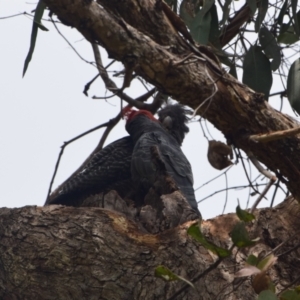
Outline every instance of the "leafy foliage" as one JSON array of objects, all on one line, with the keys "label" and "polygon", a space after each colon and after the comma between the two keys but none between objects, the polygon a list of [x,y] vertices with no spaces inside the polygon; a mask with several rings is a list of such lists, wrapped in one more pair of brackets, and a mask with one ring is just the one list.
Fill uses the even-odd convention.
[{"label": "leafy foliage", "polygon": [[261,47],[257,46],[251,46],[248,52],[246,53],[243,66],[243,83],[247,84],[251,88],[258,92],[263,93],[268,100],[270,90],[272,85],[272,80],[271,65],[269,60],[263,52]]},{"label": "leafy foliage", "polygon": [[155,275],[156,277],[164,279],[166,281],[173,281],[180,280],[188,284],[193,288],[194,288],[194,286],[191,282],[180,276],[175,274],[169,269],[166,267],[162,265],[161,265],[157,267],[156,267],[155,271]]},{"label": "leafy foliage", "polygon": [[238,205],[236,209],[236,213],[240,220],[245,222],[249,222],[255,219],[255,216],[253,214],[249,213],[245,210],[242,210],[239,205]]},{"label": "leafy foliage", "polygon": [[288,98],[292,107],[299,113],[300,113],[300,62],[300,58],[299,58],[295,61],[294,61],[289,71],[287,83],[287,92]]},{"label": "leafy foliage", "polygon": [[[238,9],[234,9],[235,4],[230,0],[226,0],[224,4],[210,0],[209,1],[191,0],[183,0],[180,5],[179,13],[189,29],[191,34],[196,42],[214,47],[216,52],[220,57],[221,62],[229,67],[229,72],[236,77],[242,70],[243,74],[243,82],[256,91],[264,94],[267,101],[269,97],[274,75],[275,77],[282,76],[289,67],[289,62],[283,52],[298,51],[292,46],[299,41],[300,23],[300,12],[297,0],[287,1],[251,0],[247,0],[247,5],[243,6]],[[254,27],[255,36],[252,34],[250,39],[244,34],[249,31],[252,32]],[[272,71],[279,70],[279,74],[272,74]],[[290,80],[296,84],[294,77]],[[231,13],[234,18],[230,19]],[[287,80],[282,78],[284,82]]]},{"label": "leafy foliage", "polygon": [[24,76],[27,70],[29,64],[32,58],[33,53],[35,48],[35,45],[37,37],[38,29],[40,29],[44,31],[48,31],[48,30],[41,22],[42,17],[45,9],[46,7],[45,3],[41,0],[40,0],[36,8],[32,27],[31,37],[30,44],[30,48],[24,63],[23,73],[23,77]]},{"label": "leafy foliage", "polygon": [[187,233],[200,243],[207,249],[211,251],[220,257],[228,257],[231,253],[229,250],[219,247],[210,242],[208,242],[202,233],[198,224],[197,223],[193,223],[188,229]]},{"label": "leafy foliage", "polygon": [[244,222],[238,222],[234,227],[231,233],[231,237],[234,244],[235,245],[240,248],[252,246],[258,241],[257,239],[251,240],[248,235],[248,233],[246,229],[245,224]]}]

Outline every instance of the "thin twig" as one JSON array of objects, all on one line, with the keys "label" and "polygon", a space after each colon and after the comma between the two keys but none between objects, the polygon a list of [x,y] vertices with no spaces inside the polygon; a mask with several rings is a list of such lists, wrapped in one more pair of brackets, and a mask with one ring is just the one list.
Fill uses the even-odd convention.
[{"label": "thin twig", "polygon": [[244,163],[244,158],[243,160],[240,150],[241,149],[237,149],[238,152],[241,159],[242,165],[246,176],[249,183],[249,184],[254,191],[258,194],[260,194],[260,192],[256,189],[252,183],[251,179],[250,179]]},{"label": "thin twig", "polygon": [[79,135],[64,143],[61,147],[60,153],[59,153],[57,161],[55,166],[53,175],[51,179],[47,195],[46,201],[47,201],[51,193],[52,187],[60,162],[62,155],[66,146],[80,138],[94,131],[109,125],[109,122],[106,122],[91,129]]},{"label": "thin twig", "polygon": [[[194,53],[191,53],[182,59],[178,61],[172,63],[172,66],[178,66],[182,64],[190,58],[193,57],[195,57]],[[200,60],[207,61],[203,58],[197,57],[198,58],[193,61],[194,62],[195,62],[199,59]]]},{"label": "thin twig", "polygon": [[259,196],[253,205],[250,211],[250,213],[253,213],[257,206],[266,194],[270,188],[274,183],[273,179],[272,181],[271,179],[269,182],[262,193]]},{"label": "thin twig", "polygon": [[[268,256],[273,253],[274,253],[284,245],[291,240],[300,233],[300,230],[299,230],[287,239],[278,245],[270,251],[264,255],[264,258]],[[285,253],[278,255],[278,257],[286,254],[286,251]],[[288,250],[289,251],[292,249]]]},{"label": "thin twig", "polygon": [[[109,96],[109,98],[113,97],[114,96],[119,96],[122,100],[126,101],[129,105],[137,108],[140,109],[152,110],[154,105],[155,107],[157,103],[153,104],[154,103],[149,104],[138,101],[137,100],[130,97],[121,90],[123,89],[118,89],[115,83],[110,79],[106,70],[104,69],[99,49],[97,44],[93,43],[92,46],[97,67],[100,75],[105,84],[106,88],[110,91],[114,93],[113,95]],[[153,95],[157,88],[153,88],[152,90],[145,94],[148,95]],[[107,99],[108,97],[96,97],[94,96],[91,98],[96,99]]]},{"label": "thin twig", "polygon": [[57,31],[72,49],[78,56],[79,58],[85,62],[94,66],[95,67],[94,63],[92,62],[90,62],[83,58],[79,53],[74,47],[67,39],[60,31],[55,23],[55,22],[51,16],[50,18],[52,22],[52,24],[53,24]]},{"label": "thin twig", "polygon": [[277,177],[267,170],[263,168],[261,164],[259,162],[255,157],[251,151],[250,150],[247,154],[249,158],[258,171],[266,177],[270,179],[269,182],[262,193],[259,196],[253,205],[250,211],[252,213],[253,213],[257,206],[269,190],[273,184],[277,181]]},{"label": "thin twig", "polygon": [[255,157],[252,152],[248,151],[247,154],[249,158],[253,164],[261,174],[268,178],[274,182],[277,180],[277,177],[270,172],[263,168],[259,162]]},{"label": "thin twig", "polygon": [[223,209],[222,214],[224,214],[226,207],[228,199],[228,182],[227,175],[228,174],[224,173],[226,184],[226,194],[225,201]]},{"label": "thin twig", "polygon": [[255,142],[260,142],[264,143],[277,140],[286,138],[300,133],[300,127],[298,127],[294,128],[280,131],[273,132],[265,134],[253,135],[249,137],[249,139]]},{"label": "thin twig", "polygon": [[[93,83],[100,75],[99,72],[96,76],[85,85],[83,93],[87,96],[88,96],[88,93],[87,93],[90,88],[90,87]],[[116,62],[116,60],[112,60],[105,68],[107,70],[112,64]]]},{"label": "thin twig", "polygon": [[275,199],[278,189],[278,188],[280,184],[280,180],[279,179],[276,183],[275,188],[275,190],[272,197],[270,205],[270,208],[272,208],[274,203]]},{"label": "thin twig", "polygon": [[297,282],[300,280],[300,276],[299,276],[289,284],[285,286],[286,287],[277,294],[278,296],[286,290],[292,286]]},{"label": "thin twig", "polygon": [[[203,277],[218,266],[223,260],[225,258],[218,258],[215,263],[214,263],[204,271],[192,279],[191,282],[193,283],[202,277]],[[181,288],[170,297],[166,300],[173,300],[183,292],[191,286],[188,284],[184,284]]]},{"label": "thin twig", "polygon": [[32,15],[28,13],[25,11],[25,12],[12,15],[3,17],[0,17],[0,21],[2,19],[6,19],[16,17],[22,15],[27,15],[32,16]]},{"label": "thin twig", "polygon": [[87,83],[84,87],[83,94],[84,92],[85,96],[88,96],[88,93],[87,93],[90,88],[90,87],[96,79],[100,76],[99,73],[94,77],[94,78]]},{"label": "thin twig", "polygon": [[[222,189],[221,189],[212,193],[209,195],[203,198],[202,199],[197,201],[197,203],[200,203],[209,198],[219,193],[226,191],[228,188],[228,190],[237,189],[241,189],[249,187],[249,185],[247,185],[241,186],[243,185],[239,186],[230,187]],[[257,186],[263,186],[267,184],[265,184],[257,184]]]},{"label": "thin twig", "polygon": [[284,256],[292,252],[300,247],[300,243],[299,243],[293,247],[292,248],[288,250],[283,253],[282,253],[277,256],[278,258],[282,256]]},{"label": "thin twig", "polygon": [[[219,257],[216,261],[205,270],[196,275],[191,281],[193,284],[201,278],[205,276],[210,272],[216,268],[225,258],[223,257]],[[191,286],[188,284],[184,284],[181,288],[170,297],[166,300],[173,300],[183,292]],[[232,245],[229,250],[230,250],[231,252],[234,247],[234,245]]]},{"label": "thin twig", "polygon": [[213,96],[217,93],[218,89],[216,84],[215,82],[210,75],[207,70],[207,66],[205,64],[205,71],[207,76],[211,81],[214,86],[214,92],[208,97],[195,109],[193,114],[192,117],[192,119],[196,115],[198,110],[209,100],[213,98]]},{"label": "thin twig", "polygon": [[97,68],[100,75],[107,89],[114,92],[117,88],[117,86],[114,81],[113,81],[110,79],[106,70],[103,66],[103,65],[100,52],[97,44],[93,43],[92,42],[92,47]]},{"label": "thin twig", "polygon": [[201,122],[203,122],[200,120],[202,119],[198,120],[200,126],[203,133],[203,135],[207,140],[208,142],[209,140],[209,139],[206,134]]},{"label": "thin twig", "polygon": [[204,183],[199,187],[194,190],[196,191],[200,189],[204,186],[208,184],[213,181],[222,176],[229,171],[231,167],[233,167],[233,165],[229,166],[229,168],[228,168],[223,172],[215,177]]}]

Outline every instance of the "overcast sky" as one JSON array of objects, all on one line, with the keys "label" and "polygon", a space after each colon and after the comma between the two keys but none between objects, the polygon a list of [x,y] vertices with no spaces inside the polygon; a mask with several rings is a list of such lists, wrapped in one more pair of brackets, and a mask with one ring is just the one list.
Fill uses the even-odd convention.
[{"label": "overcast sky", "polygon": [[[85,84],[97,74],[96,68],[80,59],[49,22],[43,22],[50,32],[39,31],[34,55],[25,77],[22,78],[23,64],[29,48],[32,21],[30,17],[24,15],[0,20],[1,51],[0,60],[1,104],[0,117],[1,139],[0,166],[1,190],[0,207],[19,207],[27,205],[44,205],[50,181],[61,145],[66,141],[91,128],[108,121],[118,113],[121,102],[116,98],[105,100],[91,100],[92,95],[104,96],[106,91],[99,78],[93,85],[87,98],[82,92]],[[196,189],[223,172],[212,168],[206,159],[208,142],[203,136],[199,122],[189,123],[190,131],[185,140],[183,150],[192,165]],[[55,181],[54,188],[74,171],[97,145],[103,131],[100,130],[67,147]],[[90,62],[94,61],[91,47],[75,29],[59,26],[60,29],[84,59]],[[222,213],[227,194],[223,192],[215,195],[200,203],[199,207],[205,219]],[[25,11],[29,13],[37,4],[28,4],[12,0],[1,3],[1,18]],[[239,198],[242,207],[246,206],[249,190],[233,189],[228,192],[226,212],[234,211]],[[198,201],[226,187],[226,178],[223,176],[196,191],[196,197]],[[228,187],[247,185],[247,179],[240,162],[227,173]],[[124,128],[124,120],[108,136],[107,144],[127,134]],[[134,98],[144,93],[141,85],[133,84],[131,88],[125,92]],[[214,139],[224,141],[223,135],[211,126],[208,127]],[[279,108],[280,99],[274,97],[271,102],[275,108]],[[283,90],[279,83],[274,82],[272,92]],[[105,51],[101,51],[105,66],[108,62]],[[294,116],[288,106],[285,99],[285,111]],[[283,200],[282,192],[276,199],[277,203]],[[114,65],[110,71],[120,70],[122,68]],[[252,166],[252,178],[258,175]],[[271,203],[264,200],[261,205],[267,206]],[[115,80],[120,88],[123,81]],[[268,193],[268,198],[272,199],[272,190]],[[250,198],[252,204],[257,196]],[[267,182],[262,177],[259,183]]]}]

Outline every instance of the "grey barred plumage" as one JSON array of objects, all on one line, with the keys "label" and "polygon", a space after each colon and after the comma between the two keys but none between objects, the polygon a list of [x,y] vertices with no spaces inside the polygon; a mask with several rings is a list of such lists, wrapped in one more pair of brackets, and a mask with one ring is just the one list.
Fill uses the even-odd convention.
[{"label": "grey barred plumage", "polygon": [[153,157],[151,151],[151,147],[156,147],[158,153],[168,175],[173,179],[180,190],[185,197],[192,208],[199,216],[200,214],[194,192],[193,185],[193,178],[191,166],[181,149],[177,140],[162,127],[160,123],[148,117],[148,112],[139,111],[138,113],[131,113],[128,118],[126,129],[132,138],[134,145],[131,162],[131,171],[133,182],[147,193],[147,192],[155,183],[158,177],[156,166],[153,161]]},{"label": "grey barred plumage", "polygon": [[[126,136],[108,145],[94,155],[79,173],[75,173],[54,191],[47,200],[45,205],[58,204],[73,206],[81,206],[85,198],[91,195],[112,190],[116,190],[121,197],[130,197],[134,189],[134,184],[131,179],[131,158],[134,145],[131,136]],[[186,125],[187,119],[186,115],[187,111],[183,106],[177,104],[175,105],[168,105],[158,112],[160,122],[165,126],[168,133],[174,137],[180,146],[188,130]]]}]

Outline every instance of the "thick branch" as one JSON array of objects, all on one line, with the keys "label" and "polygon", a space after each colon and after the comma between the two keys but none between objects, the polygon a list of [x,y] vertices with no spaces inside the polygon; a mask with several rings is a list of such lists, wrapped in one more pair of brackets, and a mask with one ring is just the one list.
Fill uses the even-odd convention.
[{"label": "thick branch", "polygon": [[[189,237],[186,230],[190,222],[156,235],[143,233],[135,224],[120,213],[98,208],[77,208],[56,206],[40,207],[28,207],[13,209],[1,208],[0,213],[0,299],[162,299],[166,299],[174,294],[184,284],[180,282],[166,282],[154,276],[154,269],[159,265],[163,264],[177,274],[189,279],[204,271],[218,259]],[[280,207],[256,211],[258,220],[251,230],[251,237],[261,237],[261,243],[250,249],[242,251],[223,261],[218,267],[195,283],[197,291],[188,288],[178,299],[254,299],[255,295],[248,280],[235,290],[234,272],[243,267],[243,262],[250,253],[258,254],[264,250],[268,252],[292,236],[295,228],[299,228],[299,207],[295,201],[287,201]],[[294,246],[299,244],[299,235],[295,236],[275,250],[275,255],[289,253],[280,257],[276,266],[270,273],[272,280],[277,282],[277,291],[279,291],[298,277],[299,263],[297,250]],[[206,237],[218,245],[228,249],[231,245],[229,233],[237,221],[235,214],[229,214],[203,223],[202,227]]]}]

